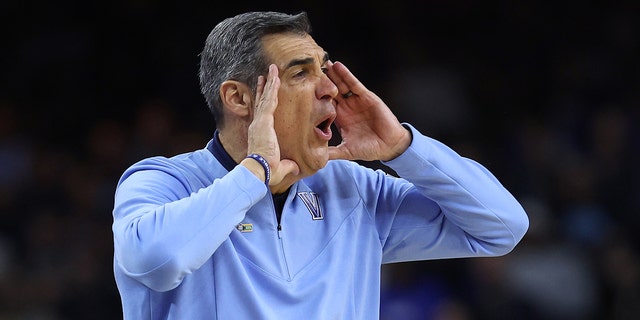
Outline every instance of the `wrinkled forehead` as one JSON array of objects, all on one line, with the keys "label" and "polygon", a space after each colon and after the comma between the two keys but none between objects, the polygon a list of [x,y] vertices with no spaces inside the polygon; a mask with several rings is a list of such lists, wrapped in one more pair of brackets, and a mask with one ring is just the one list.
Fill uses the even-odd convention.
[{"label": "wrinkled forehead", "polygon": [[271,64],[275,63],[281,70],[286,69],[289,64],[293,61],[305,60],[313,63],[324,64],[327,54],[315,41],[310,35],[306,34],[302,35],[293,33],[281,33],[279,34],[271,34],[266,36],[262,39],[264,51]]}]

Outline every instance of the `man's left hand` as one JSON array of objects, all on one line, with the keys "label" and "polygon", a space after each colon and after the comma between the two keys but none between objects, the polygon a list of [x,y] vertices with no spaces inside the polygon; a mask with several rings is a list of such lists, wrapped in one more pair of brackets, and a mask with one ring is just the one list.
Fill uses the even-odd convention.
[{"label": "man's left hand", "polygon": [[327,74],[337,87],[339,92],[335,99],[337,116],[335,123],[342,137],[342,142],[337,146],[329,147],[329,159],[363,160],[370,161],[377,160],[387,161],[397,157],[407,149],[411,142],[411,133],[403,127],[389,108],[378,96],[369,90],[349,71],[345,65],[339,62],[333,63],[329,61]]}]

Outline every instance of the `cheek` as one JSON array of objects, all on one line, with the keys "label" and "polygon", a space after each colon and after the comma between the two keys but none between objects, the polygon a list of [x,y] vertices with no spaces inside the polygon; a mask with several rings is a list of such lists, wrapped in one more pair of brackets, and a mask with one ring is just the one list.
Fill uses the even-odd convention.
[{"label": "cheek", "polygon": [[281,130],[288,129],[296,125],[296,113],[284,108],[281,109],[281,105],[276,110],[274,114],[274,120],[276,128]]},{"label": "cheek", "polygon": [[294,127],[302,128],[308,121],[308,111],[306,107],[308,103],[304,103],[306,99],[301,95],[286,95],[286,97],[279,98],[280,103],[279,104],[275,111],[274,116],[276,123],[279,123],[282,129]]},{"label": "cheek", "polygon": [[[313,101],[313,93],[309,91],[307,87],[289,87],[281,88],[278,97],[279,104],[274,113],[274,118],[277,131],[282,140],[292,141],[297,140],[308,131],[310,124],[311,101]],[[293,135],[290,137],[283,135]]]},{"label": "cheek", "polygon": [[278,137],[279,143],[281,147],[292,144],[300,135],[301,129],[299,125],[300,121],[296,119],[296,114],[287,112],[283,112],[281,113],[276,113],[274,116],[274,128]]}]

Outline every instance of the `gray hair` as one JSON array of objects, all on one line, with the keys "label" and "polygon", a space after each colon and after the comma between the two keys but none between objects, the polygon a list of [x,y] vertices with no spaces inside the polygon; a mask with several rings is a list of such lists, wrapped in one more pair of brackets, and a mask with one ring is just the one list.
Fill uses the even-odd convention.
[{"label": "gray hair", "polygon": [[208,36],[203,50],[200,55],[200,68],[199,75],[201,91],[213,116],[219,128],[223,126],[224,121],[222,112],[223,106],[220,94],[220,88],[222,83],[227,80],[235,80],[247,84],[255,95],[258,76],[267,74],[269,63],[262,49],[262,38],[268,34],[294,32],[302,35],[311,33],[311,27],[307,15],[303,12],[293,15],[275,12],[248,12],[226,19],[216,25]]}]

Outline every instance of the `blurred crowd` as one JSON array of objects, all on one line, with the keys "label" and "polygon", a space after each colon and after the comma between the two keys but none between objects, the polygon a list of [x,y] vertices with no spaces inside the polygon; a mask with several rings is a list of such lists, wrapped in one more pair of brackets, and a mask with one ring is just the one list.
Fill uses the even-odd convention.
[{"label": "blurred crowd", "polygon": [[[115,186],[124,169],[141,158],[157,155],[169,156],[204,147],[215,127],[197,87],[198,54],[211,27],[224,17],[245,10],[308,11],[314,28],[313,35],[335,60],[343,61],[368,86],[389,104],[398,117],[489,168],[522,203],[531,219],[531,228],[517,249],[504,257],[411,262],[383,266],[381,319],[635,319],[640,312],[640,138],[640,5],[632,1],[598,4],[575,1],[519,4],[431,1],[421,11],[408,4],[371,1],[364,10],[358,3],[340,3],[342,10],[321,3],[243,5],[233,10],[222,11],[213,4],[181,5],[177,2],[139,1],[97,4],[2,2],[0,10],[20,19],[0,22],[3,45],[0,60],[0,319],[121,319],[120,299],[113,278],[111,215]],[[386,171],[378,163],[362,163]]]}]

